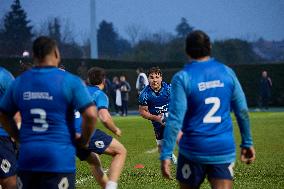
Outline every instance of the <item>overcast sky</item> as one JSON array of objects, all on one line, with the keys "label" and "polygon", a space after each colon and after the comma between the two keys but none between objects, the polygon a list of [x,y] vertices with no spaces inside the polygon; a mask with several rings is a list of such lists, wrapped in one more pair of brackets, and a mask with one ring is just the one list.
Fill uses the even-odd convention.
[{"label": "overcast sky", "polygon": [[[152,33],[164,31],[175,34],[175,27],[180,21],[182,17],[186,18],[191,26],[197,29],[201,29],[208,33],[214,39],[239,38],[250,40],[255,40],[261,37],[270,40],[284,40],[284,0],[190,0],[96,0],[97,10],[97,25],[103,20],[112,22],[117,32],[127,39],[126,27],[134,24],[140,26],[144,31],[148,31]],[[90,0],[21,0],[21,3],[33,25],[37,27],[49,18],[58,17],[69,21],[77,39],[87,38],[90,30],[89,24],[90,22]],[[13,0],[0,0],[0,14],[1,19],[5,13],[10,10],[10,6]]]}]

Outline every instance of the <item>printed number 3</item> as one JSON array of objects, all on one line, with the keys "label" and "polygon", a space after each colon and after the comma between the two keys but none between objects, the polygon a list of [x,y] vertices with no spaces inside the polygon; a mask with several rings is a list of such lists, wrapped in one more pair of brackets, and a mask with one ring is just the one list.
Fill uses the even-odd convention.
[{"label": "printed number 3", "polygon": [[220,123],[221,121],[221,116],[214,116],[214,115],[218,110],[220,107],[220,99],[216,97],[209,97],[211,98],[206,98],[205,100],[205,104],[213,104],[213,106],[203,119],[203,123]]},{"label": "printed number 3", "polygon": [[40,115],[39,116],[39,118],[34,118],[33,121],[35,124],[41,124],[41,126],[33,126],[32,129],[33,131],[38,132],[43,132],[47,130],[48,128],[48,123],[46,121],[46,111],[42,109],[36,108],[35,109],[31,109],[30,112],[32,114]]}]

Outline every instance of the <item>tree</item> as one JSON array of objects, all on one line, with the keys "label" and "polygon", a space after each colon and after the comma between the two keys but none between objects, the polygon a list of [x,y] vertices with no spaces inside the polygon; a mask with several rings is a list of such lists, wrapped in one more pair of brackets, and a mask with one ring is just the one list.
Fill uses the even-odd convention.
[{"label": "tree", "polygon": [[212,46],[212,53],[214,57],[227,64],[245,64],[256,63],[256,61],[260,59],[259,58],[254,52],[250,43],[246,41],[238,39],[227,39],[229,40],[219,41],[215,41]]},{"label": "tree", "polygon": [[32,38],[33,37],[32,30],[32,26],[29,25],[30,21],[27,19],[27,15],[25,11],[21,8],[20,0],[15,0],[11,6],[11,10],[4,16],[4,26],[3,31],[2,31],[0,36],[1,46],[6,48],[1,48],[0,50],[0,54],[2,54],[6,56],[19,56],[25,50],[30,50]]},{"label": "tree", "polygon": [[191,33],[192,32],[194,28],[189,25],[186,19],[187,18],[182,17],[181,20],[181,21],[176,27],[177,36],[180,38],[184,38],[189,34],[187,33]]},{"label": "tree", "polygon": [[99,24],[99,28],[97,33],[98,47],[98,54],[99,58],[105,58],[116,57],[118,54],[117,49],[117,45],[118,35],[116,31],[115,31],[112,23],[111,22],[109,23],[104,20]]}]

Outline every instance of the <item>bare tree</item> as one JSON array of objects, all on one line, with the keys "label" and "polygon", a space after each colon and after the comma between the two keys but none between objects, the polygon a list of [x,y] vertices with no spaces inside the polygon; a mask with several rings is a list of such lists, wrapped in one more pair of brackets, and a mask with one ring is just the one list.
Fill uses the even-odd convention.
[{"label": "bare tree", "polygon": [[136,43],[137,45],[137,43],[142,31],[142,27],[140,25],[136,24],[131,24],[127,26],[125,30],[130,40],[132,46],[134,46]]}]

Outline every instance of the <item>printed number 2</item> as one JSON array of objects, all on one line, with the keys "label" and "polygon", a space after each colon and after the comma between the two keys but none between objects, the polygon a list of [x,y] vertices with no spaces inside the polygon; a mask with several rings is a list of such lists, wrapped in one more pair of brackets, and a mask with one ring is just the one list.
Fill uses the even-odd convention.
[{"label": "printed number 2", "polygon": [[213,106],[203,119],[203,123],[220,123],[221,121],[221,116],[214,116],[214,115],[220,107],[220,99],[216,97],[209,97],[211,98],[206,98],[205,100],[205,104],[213,104]]},{"label": "printed number 2", "polygon": [[31,109],[30,112],[32,114],[40,115],[39,116],[39,118],[34,118],[33,121],[35,124],[41,124],[41,126],[33,126],[32,129],[33,131],[38,132],[43,132],[47,130],[48,128],[48,123],[46,121],[46,111],[42,109],[36,108],[35,109]]}]

